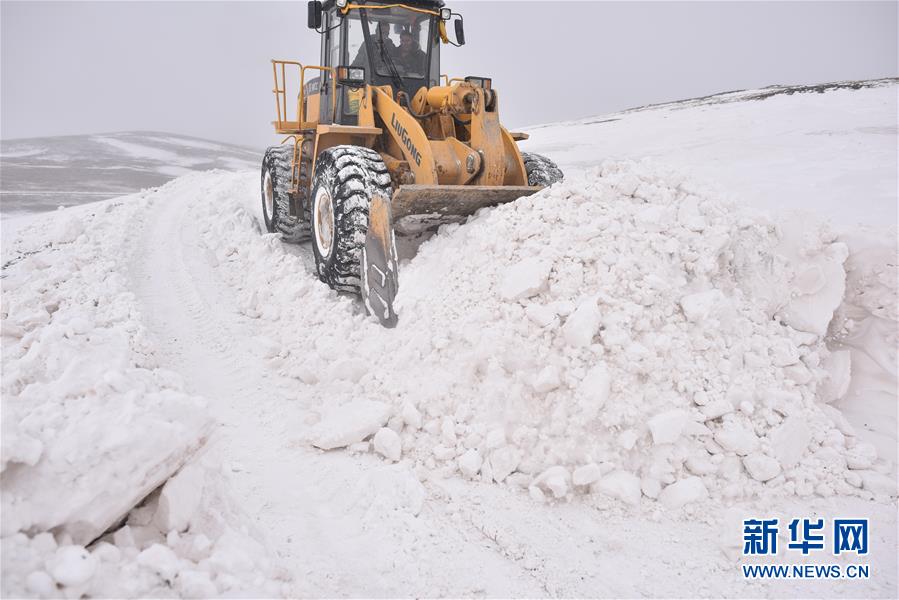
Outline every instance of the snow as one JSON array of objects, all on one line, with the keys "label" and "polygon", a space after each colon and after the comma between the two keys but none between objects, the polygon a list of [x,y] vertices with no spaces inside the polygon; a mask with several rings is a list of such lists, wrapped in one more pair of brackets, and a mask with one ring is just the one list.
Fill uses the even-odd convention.
[{"label": "snow", "polygon": [[[58,548],[52,558],[48,561],[47,565],[50,575],[54,581],[64,586],[71,587],[79,586],[87,582],[94,574],[97,568],[97,559],[82,546],[71,545]],[[45,584],[46,579],[39,576],[39,585]]]},{"label": "snow", "polygon": [[23,158],[27,157],[38,156],[46,152],[46,150],[42,148],[37,148],[33,149],[25,149],[14,151],[4,151],[0,152],[0,158],[10,159],[11,158]]},{"label": "snow", "polygon": [[[182,167],[187,167],[204,161],[179,155],[177,152],[171,151],[158,147],[154,147],[138,143],[130,142],[110,137],[96,136],[95,140],[118,150],[133,158],[146,159],[163,163],[176,165]],[[172,174],[176,176],[185,174],[185,172],[169,172],[165,174]]]},{"label": "snow", "polygon": [[828,219],[849,229],[861,224],[878,228],[891,227],[897,223],[896,120],[896,79],[886,79],[859,89],[845,89],[836,84],[818,94],[815,89],[800,93],[776,86],[766,90],[751,90],[645,108],[576,121],[525,128],[531,138],[521,143],[523,150],[547,154],[559,164],[567,176],[591,167],[606,158],[631,159],[652,158],[738,194],[743,202],[782,215],[788,211],[801,211],[808,219]]},{"label": "snow", "polygon": [[[174,472],[209,435],[211,424],[202,399],[183,394],[177,374],[143,367],[141,327],[132,296],[119,272],[127,232],[102,217],[61,214],[52,227],[24,229],[17,250],[22,258],[5,268],[3,321],[4,401],[3,440],[3,533],[55,530],[84,545],[98,536]],[[145,207],[136,202],[121,206],[119,219],[138,221]],[[131,431],[139,430],[145,435],[133,436]]]},{"label": "snow", "polygon": [[591,464],[584,465],[575,469],[572,475],[572,480],[574,484],[584,486],[589,485],[599,479],[601,475],[601,468],[595,463],[589,463]]},{"label": "snow", "polygon": [[748,473],[755,479],[759,481],[767,481],[777,476],[781,470],[780,463],[775,459],[763,454],[752,454],[743,458],[743,463]]},{"label": "snow", "polygon": [[322,419],[317,428],[313,445],[324,450],[328,450],[347,446],[360,441],[380,430],[384,431],[382,427],[387,421],[390,414],[389,408],[386,404],[376,401],[352,401],[342,406],[331,410]]},{"label": "snow", "polygon": [[400,438],[394,430],[385,427],[378,430],[373,439],[374,450],[379,454],[389,460],[396,461],[400,459],[402,451],[402,443]]},{"label": "snow", "polygon": [[474,478],[481,469],[483,461],[479,451],[475,448],[471,448],[464,453],[458,460],[459,469],[463,476],[470,478]]},{"label": "snow", "polygon": [[550,271],[551,264],[532,258],[523,260],[506,271],[499,287],[499,295],[506,300],[517,300],[534,296],[545,288]]},{"label": "snow", "polygon": [[639,503],[641,498],[641,483],[638,477],[629,472],[620,470],[616,470],[601,478],[595,488],[600,492],[608,495],[630,505],[635,505]]},{"label": "snow", "polygon": [[581,347],[589,345],[592,341],[596,333],[600,323],[600,314],[594,298],[588,298],[580,303],[570,316],[566,319],[562,329],[565,341],[571,346],[576,347]]},{"label": "snow", "polygon": [[694,476],[679,480],[665,487],[661,492],[659,496],[659,500],[664,506],[670,510],[678,509],[689,503],[698,501],[707,497],[708,492],[701,478]]},{"label": "snow", "polygon": [[[896,586],[895,253],[889,238],[838,231],[818,222],[758,214],[726,174],[716,180],[727,192],[656,160],[593,160],[550,189],[443,229],[402,265],[399,327],[384,331],[353,298],[329,291],[313,276],[309,251],[260,232],[257,172],[190,174],[159,189],[82,211],[66,208],[4,242],[3,317],[3,595],[114,596],[633,596],[665,593],[682,596],[889,596]],[[739,519],[745,516],[859,516],[872,518],[874,578],[848,588],[837,582],[739,580]],[[882,89],[835,92],[839,102],[862,111]],[[96,494],[83,497],[95,510],[62,510],[42,497],[81,499],[80,481]],[[665,113],[694,123],[705,107]],[[802,182],[785,178],[777,185],[791,197]],[[786,99],[760,101],[777,117]],[[581,132],[564,125],[548,131],[550,137]],[[738,103],[710,109],[734,115]]]},{"label": "snow", "polygon": [[647,423],[654,444],[667,444],[676,442],[683,431],[689,420],[689,416],[684,410],[678,409],[674,409],[654,415]]}]

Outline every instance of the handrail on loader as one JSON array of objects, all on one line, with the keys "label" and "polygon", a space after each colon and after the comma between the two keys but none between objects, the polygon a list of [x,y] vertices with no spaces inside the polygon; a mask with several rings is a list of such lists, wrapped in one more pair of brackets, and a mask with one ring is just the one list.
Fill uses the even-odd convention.
[{"label": "handrail on loader", "polygon": [[443,80],[445,86],[449,86],[455,82],[463,82],[466,80],[463,78],[455,77],[451,78],[446,74],[441,74],[440,76]]},{"label": "handrail on loader", "polygon": [[[298,67],[299,79],[299,91],[297,96],[296,115],[296,130],[314,128],[315,122],[304,120],[305,90],[305,70],[310,69],[331,73],[331,112],[332,118],[336,107],[336,77],[333,68],[314,65],[303,65],[299,62],[293,61],[272,59],[274,83],[273,91],[276,100],[277,130],[292,129],[289,125],[295,122],[288,120],[286,88],[286,66],[290,65]],[[279,77],[278,66],[280,66],[280,80]]]}]

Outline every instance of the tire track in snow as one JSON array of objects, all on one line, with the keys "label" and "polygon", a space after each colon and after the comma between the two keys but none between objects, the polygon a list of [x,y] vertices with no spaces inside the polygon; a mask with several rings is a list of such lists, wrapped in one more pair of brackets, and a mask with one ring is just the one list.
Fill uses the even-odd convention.
[{"label": "tire track in snow", "polygon": [[547,589],[494,542],[487,544],[481,530],[447,515],[441,502],[427,502],[419,517],[396,510],[382,511],[377,495],[386,491],[359,488],[369,474],[392,469],[373,456],[311,450],[301,437],[314,417],[314,407],[304,407],[302,385],[278,375],[264,363],[258,341],[259,323],[236,313],[232,290],[220,281],[203,248],[191,214],[191,204],[198,201],[195,186],[185,187],[186,193],[160,194],[150,210],[130,272],[158,365],[181,374],[188,391],[205,396],[221,425],[208,450],[224,460],[236,499],[252,517],[295,580],[297,595],[494,595],[545,596]]}]

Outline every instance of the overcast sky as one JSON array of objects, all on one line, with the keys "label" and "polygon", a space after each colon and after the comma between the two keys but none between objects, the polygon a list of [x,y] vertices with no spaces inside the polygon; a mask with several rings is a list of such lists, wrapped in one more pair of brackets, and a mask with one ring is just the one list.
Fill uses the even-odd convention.
[{"label": "overcast sky", "polygon": [[[442,71],[458,77],[468,74],[491,76],[500,95],[502,121],[512,128],[611,112],[640,105],[760,86],[897,76],[897,2],[667,2],[451,1],[447,3],[465,16],[467,45],[461,48],[444,47]],[[0,135],[3,139],[130,130],[167,131],[259,147],[278,142],[269,122],[274,119],[270,57],[319,62],[319,36],[305,27],[306,2],[20,2],[4,0],[0,4],[2,65]]]}]

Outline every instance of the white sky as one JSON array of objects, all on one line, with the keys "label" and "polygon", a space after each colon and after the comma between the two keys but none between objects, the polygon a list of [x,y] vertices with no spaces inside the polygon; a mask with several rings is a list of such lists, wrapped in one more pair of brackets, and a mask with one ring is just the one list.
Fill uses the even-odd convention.
[{"label": "white sky", "polygon": [[[500,95],[502,121],[511,128],[605,113],[646,104],[774,84],[808,83],[897,76],[897,2],[882,2],[542,2],[451,1],[446,3],[465,16],[467,45],[462,48],[443,47],[443,71],[453,76],[490,75]],[[288,58],[312,64],[319,62],[319,35],[306,28],[306,2],[28,2],[3,0],[0,4],[0,135],[2,139],[129,130],[165,131],[260,147],[278,142],[269,122],[274,119],[270,58]]]}]

